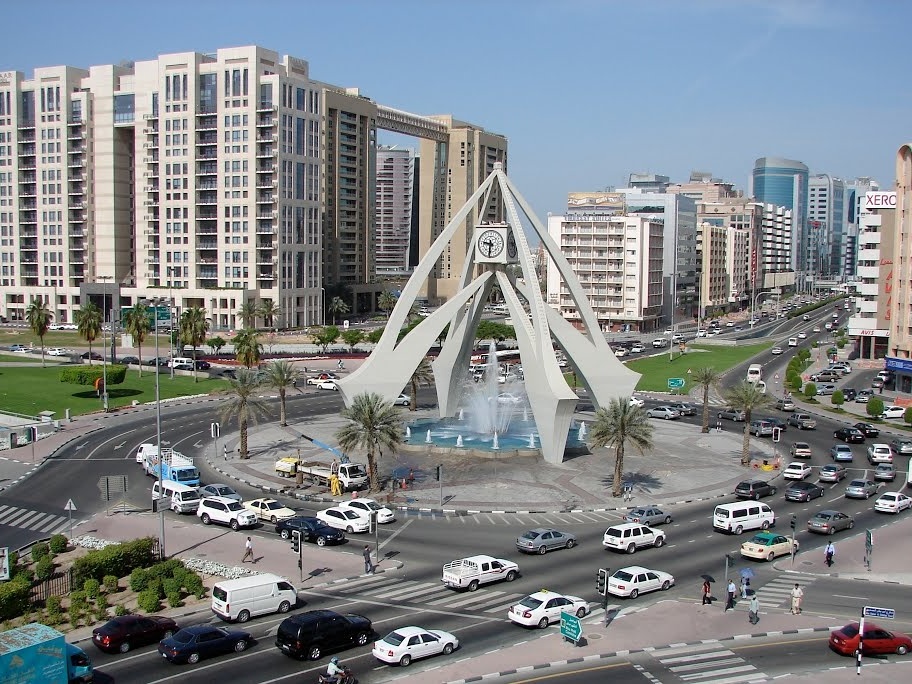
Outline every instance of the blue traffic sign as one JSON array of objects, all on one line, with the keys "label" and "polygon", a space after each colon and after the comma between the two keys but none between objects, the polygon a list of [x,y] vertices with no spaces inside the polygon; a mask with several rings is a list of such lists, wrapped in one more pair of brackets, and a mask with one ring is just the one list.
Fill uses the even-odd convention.
[{"label": "blue traffic sign", "polygon": [[685,379],[681,378],[667,378],[667,384],[669,389],[679,389],[684,387],[685,383]]},{"label": "blue traffic sign", "polygon": [[863,616],[866,617],[887,619],[891,620],[895,618],[895,610],[893,609],[865,606],[863,610]]},{"label": "blue traffic sign", "polygon": [[575,642],[579,641],[582,635],[582,629],[580,620],[576,615],[562,611],[561,615],[560,632],[563,637]]}]

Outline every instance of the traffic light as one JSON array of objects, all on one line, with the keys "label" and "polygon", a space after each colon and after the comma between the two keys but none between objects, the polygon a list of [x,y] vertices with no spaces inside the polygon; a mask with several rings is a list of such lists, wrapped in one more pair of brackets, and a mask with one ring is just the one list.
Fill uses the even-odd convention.
[{"label": "traffic light", "polygon": [[292,549],[295,554],[300,554],[301,542],[301,533],[299,530],[295,530],[292,532],[291,543]]},{"label": "traffic light", "polygon": [[778,427],[774,427],[772,436],[774,442],[780,442],[781,438],[782,429]]},{"label": "traffic light", "polygon": [[608,571],[605,569],[599,569],[598,573],[597,584],[597,590],[599,594],[603,596],[607,595],[607,585]]},{"label": "traffic light", "polygon": [[435,477],[436,481],[440,481],[441,480],[442,470],[442,465],[437,465],[435,469]]},{"label": "traffic light", "polygon": [[793,515],[792,513],[790,521],[790,526],[793,531],[796,530],[797,522],[797,517],[794,513]]},{"label": "traffic light", "polygon": [[369,533],[375,533],[377,529],[378,512],[373,510],[369,514]]}]

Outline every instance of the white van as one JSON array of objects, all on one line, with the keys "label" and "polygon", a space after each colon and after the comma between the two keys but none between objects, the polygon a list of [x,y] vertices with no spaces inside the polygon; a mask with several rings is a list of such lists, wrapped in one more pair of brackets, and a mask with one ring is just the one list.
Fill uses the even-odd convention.
[{"label": "white van", "polygon": [[739,535],[745,530],[758,529],[765,530],[775,525],[775,515],[768,505],[753,501],[719,504],[715,509],[713,515],[713,525],[715,529]]},{"label": "white van", "polygon": [[275,574],[265,573],[219,582],[213,586],[211,610],[222,619],[228,621],[246,622],[250,617],[272,613],[285,613],[297,605],[297,589],[286,579]]},{"label": "white van", "polygon": [[200,497],[196,488],[170,480],[157,481],[153,482],[152,493],[153,501],[164,498],[169,508],[176,513],[196,513],[199,506]]},{"label": "white van", "polygon": [[788,346],[791,347],[797,347],[798,345],[798,338],[796,337],[792,337],[788,338]]},{"label": "white van", "polygon": [[748,368],[746,378],[747,382],[752,383],[757,383],[763,379],[763,368],[761,364],[750,364]]},{"label": "white van", "polygon": [[169,367],[174,367],[178,365],[189,365],[192,367],[194,363],[193,359],[188,357],[173,357],[169,362]]}]

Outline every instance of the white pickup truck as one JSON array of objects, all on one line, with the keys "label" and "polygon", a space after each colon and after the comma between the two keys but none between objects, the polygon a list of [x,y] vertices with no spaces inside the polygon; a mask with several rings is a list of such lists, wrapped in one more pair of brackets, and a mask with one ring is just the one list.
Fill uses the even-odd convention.
[{"label": "white pickup truck", "polygon": [[448,563],[443,566],[442,582],[448,587],[475,591],[479,585],[502,580],[511,582],[519,575],[519,568],[517,564],[511,561],[495,558],[485,555],[479,555],[458,560]]},{"label": "white pickup truck", "polygon": [[[304,478],[317,485],[323,484],[328,486],[332,470],[330,465],[322,463],[303,463],[292,457],[287,457],[275,461],[275,472],[282,477],[295,477],[296,473],[301,472]],[[350,491],[363,489],[368,485],[369,481],[366,465],[358,463],[343,463],[337,465],[338,469],[337,474],[341,482],[344,491]]]}]

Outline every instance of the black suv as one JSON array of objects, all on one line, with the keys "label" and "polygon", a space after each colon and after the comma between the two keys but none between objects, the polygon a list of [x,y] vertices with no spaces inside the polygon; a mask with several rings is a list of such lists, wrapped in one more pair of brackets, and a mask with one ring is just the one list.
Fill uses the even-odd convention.
[{"label": "black suv", "polygon": [[763,497],[775,495],[777,491],[776,487],[769,484],[769,482],[761,480],[750,480],[743,481],[736,486],[734,494],[739,498],[747,498],[757,500]]},{"label": "black suv", "polygon": [[315,543],[319,546],[334,543],[341,543],[345,541],[345,532],[330,527],[315,517],[298,516],[277,522],[275,530],[283,539],[291,539],[295,530],[300,531],[303,541]]},{"label": "black suv", "polygon": [[373,636],[372,622],[366,617],[355,614],[343,615],[330,610],[314,610],[291,616],[280,622],[276,636],[276,645],[282,652],[291,657],[318,660],[327,652],[336,651],[367,644]]}]

